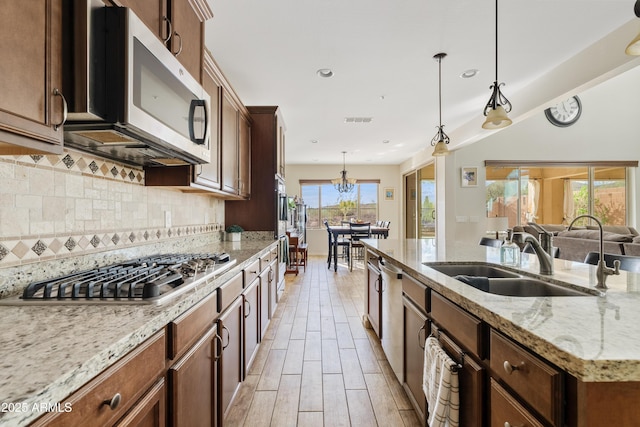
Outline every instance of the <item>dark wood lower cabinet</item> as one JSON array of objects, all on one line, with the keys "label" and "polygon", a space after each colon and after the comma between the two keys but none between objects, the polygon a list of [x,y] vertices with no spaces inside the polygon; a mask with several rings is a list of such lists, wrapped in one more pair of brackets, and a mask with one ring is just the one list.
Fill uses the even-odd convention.
[{"label": "dark wood lower cabinet", "polygon": [[222,353],[218,364],[220,375],[220,409],[219,418],[220,424],[226,414],[235,395],[242,381],[242,336],[243,314],[243,300],[240,295],[228,307],[219,318],[217,322],[218,326],[218,332],[222,340]]},{"label": "dark wood lower cabinet", "polygon": [[191,349],[168,370],[168,378],[171,390],[170,399],[170,408],[171,426],[176,427],[184,426],[189,427],[209,427],[218,425],[217,402],[217,383],[216,360],[219,350],[217,340],[218,328],[215,324]]},{"label": "dark wood lower cabinet", "polygon": [[426,423],[426,399],[423,391],[422,384],[424,361],[424,347],[426,339],[428,335],[427,317],[425,313],[420,309],[409,299],[403,295],[404,347],[404,375],[405,381],[403,386],[408,396],[411,401],[422,424]]},{"label": "dark wood lower cabinet", "polygon": [[242,379],[246,378],[247,373],[257,351],[260,340],[260,278],[256,278],[242,293],[244,314],[243,327],[243,374]]},{"label": "dark wood lower cabinet", "polygon": [[160,379],[127,414],[115,425],[118,427],[165,427],[166,423],[166,387],[164,379]]}]

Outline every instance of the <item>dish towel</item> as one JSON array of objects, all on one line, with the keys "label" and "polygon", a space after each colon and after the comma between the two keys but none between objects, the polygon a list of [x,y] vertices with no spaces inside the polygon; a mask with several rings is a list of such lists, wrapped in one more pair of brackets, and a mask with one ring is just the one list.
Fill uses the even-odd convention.
[{"label": "dish towel", "polygon": [[429,427],[458,427],[460,406],[459,397],[459,382],[456,362],[450,358],[440,345],[436,337],[430,335],[425,343],[423,382],[423,389],[428,405],[428,416],[427,423]]}]

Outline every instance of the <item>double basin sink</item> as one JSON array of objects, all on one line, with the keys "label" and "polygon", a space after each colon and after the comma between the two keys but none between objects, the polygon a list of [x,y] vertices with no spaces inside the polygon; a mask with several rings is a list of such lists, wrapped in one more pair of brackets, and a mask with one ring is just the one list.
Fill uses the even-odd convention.
[{"label": "double basin sink", "polygon": [[597,292],[586,289],[582,290],[565,285],[561,285],[521,274],[486,263],[465,263],[461,264],[451,263],[424,263],[424,265],[475,288],[487,293],[506,296],[525,297],[566,296],[595,296]]}]

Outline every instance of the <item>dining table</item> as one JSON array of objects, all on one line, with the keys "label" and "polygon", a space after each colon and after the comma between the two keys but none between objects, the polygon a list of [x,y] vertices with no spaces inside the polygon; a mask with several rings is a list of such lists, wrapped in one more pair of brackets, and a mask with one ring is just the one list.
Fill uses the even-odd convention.
[{"label": "dining table", "polygon": [[[351,229],[349,225],[329,225],[328,229],[332,234],[332,243],[329,249],[329,258],[333,257],[334,271],[337,271],[338,245],[338,237],[341,235],[351,235]],[[381,237],[385,239],[388,238],[389,232],[389,228],[385,227],[375,226],[371,226],[371,236],[373,237],[380,238]]]}]

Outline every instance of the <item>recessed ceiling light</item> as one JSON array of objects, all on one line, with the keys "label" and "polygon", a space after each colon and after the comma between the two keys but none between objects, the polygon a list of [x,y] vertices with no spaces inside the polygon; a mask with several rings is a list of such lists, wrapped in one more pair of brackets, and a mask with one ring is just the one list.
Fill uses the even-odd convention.
[{"label": "recessed ceiling light", "polygon": [[318,143],[318,140],[312,139],[314,140],[309,141],[314,144]]},{"label": "recessed ceiling light", "polygon": [[391,141],[387,140],[383,140],[382,142],[383,144],[387,144]]},{"label": "recessed ceiling light", "polygon": [[465,78],[466,79],[471,78],[475,76],[479,73],[479,70],[477,69],[469,69],[465,71],[460,75],[461,78]]},{"label": "recessed ceiling light", "polygon": [[327,68],[323,68],[325,69],[321,69],[317,70],[317,75],[323,78],[329,78],[333,76],[334,74],[332,70]]}]

